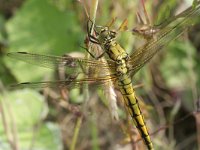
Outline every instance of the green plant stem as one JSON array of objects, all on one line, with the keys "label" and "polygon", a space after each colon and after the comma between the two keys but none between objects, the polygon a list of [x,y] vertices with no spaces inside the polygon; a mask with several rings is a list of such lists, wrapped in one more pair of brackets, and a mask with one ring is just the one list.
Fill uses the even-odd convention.
[{"label": "green plant stem", "polygon": [[98,6],[98,0],[92,0],[90,12],[90,16],[93,22],[95,23],[96,14]]},{"label": "green plant stem", "polygon": [[70,146],[70,150],[75,150],[75,146],[77,141],[80,129],[82,122],[83,117],[81,115],[79,118],[78,116],[77,122],[75,128],[73,137],[72,142]]},{"label": "green plant stem", "polygon": [[[98,0],[92,0],[91,4],[90,13],[90,17],[92,20],[94,24],[95,22],[96,14],[98,6]],[[88,85],[85,85],[84,96],[85,101],[83,109],[83,111],[84,113],[87,108],[87,103],[89,98]],[[87,60],[88,59],[90,58],[90,54],[88,52],[86,55]],[[91,49],[91,45],[89,41],[89,45],[88,50],[90,53]],[[94,33],[93,32],[93,26],[91,32],[90,34]]]},{"label": "green plant stem", "polygon": [[95,150],[99,150],[98,133],[97,124],[96,115],[94,114],[91,119],[91,129],[92,143],[92,149]]},{"label": "green plant stem", "polygon": [[[181,105],[181,101],[179,99],[175,104],[175,106],[174,106],[172,111],[171,112],[169,122],[171,124],[173,124],[175,116],[177,115],[178,111],[179,110]],[[170,142],[174,141],[174,128],[172,125],[169,129],[169,136]]]}]

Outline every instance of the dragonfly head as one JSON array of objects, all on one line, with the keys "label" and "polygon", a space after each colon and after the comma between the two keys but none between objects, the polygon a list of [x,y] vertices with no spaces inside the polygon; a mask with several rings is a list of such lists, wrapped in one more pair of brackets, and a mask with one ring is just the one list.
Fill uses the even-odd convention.
[{"label": "dragonfly head", "polygon": [[[118,33],[113,30],[111,30],[109,26],[101,26],[95,25],[90,19],[88,22],[88,36],[91,42],[102,45],[105,45],[109,43],[115,39],[117,34]],[[94,35],[96,36],[94,36],[91,34],[92,28],[93,30],[95,34]],[[91,26],[89,25],[89,21],[92,22]]]},{"label": "dragonfly head", "polygon": [[105,26],[104,28],[103,26],[97,34],[97,37],[99,41],[101,44],[105,44],[109,43],[114,40],[116,39],[116,37],[117,33],[114,31],[109,29],[109,27]]}]

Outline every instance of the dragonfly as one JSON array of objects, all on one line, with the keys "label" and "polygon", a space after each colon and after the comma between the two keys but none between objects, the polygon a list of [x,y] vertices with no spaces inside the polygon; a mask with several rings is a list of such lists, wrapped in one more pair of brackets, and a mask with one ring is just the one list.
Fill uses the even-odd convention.
[{"label": "dragonfly", "polygon": [[139,26],[137,26],[132,29],[132,34],[134,35],[138,35],[136,36],[141,37],[147,40],[152,38],[155,33],[159,31],[160,28],[155,26],[156,25],[152,26],[152,25],[146,9],[144,0],[140,0],[141,2],[144,15],[145,19],[144,17],[144,20],[139,12],[135,13],[137,14],[137,18],[138,20]]},{"label": "dragonfly", "polygon": [[200,2],[200,1],[195,1],[194,0],[193,5],[195,5],[188,8],[181,13],[175,16],[171,16],[171,17],[165,20],[161,23],[156,25],[152,25],[151,23],[145,7],[144,1],[142,0],[141,1],[144,14],[144,20],[141,16],[140,13],[137,13],[138,20],[139,24],[140,25],[132,29],[132,34],[147,40],[152,38],[153,36],[154,38],[155,33],[160,31],[161,28],[170,27],[169,24],[173,22],[175,20],[182,19],[182,17],[185,17],[194,11],[195,7],[197,8]]},{"label": "dragonfly", "polygon": [[[134,89],[132,83],[131,77],[133,76],[162,49],[179,36],[189,27],[197,23],[200,17],[200,2],[198,2],[195,8],[191,7],[171,19],[166,23],[159,25],[159,31],[153,33],[153,34],[144,45],[140,47],[135,50],[130,54],[127,53],[117,41],[118,32],[112,29],[111,30],[111,25],[105,26],[98,26],[92,23],[91,27],[88,22],[88,35],[89,41],[100,46],[103,51],[99,56],[95,57],[90,53],[93,58],[89,59],[67,56],[56,56],[36,54],[24,52],[13,52],[6,54],[10,57],[35,65],[48,68],[53,68],[53,69],[63,67],[68,71],[71,76],[64,80],[51,81],[37,82],[27,82],[16,84],[15,87],[38,87],[42,88],[54,86],[65,87],[69,89],[74,88],[79,88],[86,84],[98,86],[104,85],[110,82],[117,83],[115,86],[118,86],[123,97],[125,105],[130,115],[142,138],[144,143],[149,150],[154,150],[153,146],[142,112],[138,103],[139,99],[137,97]],[[107,58],[105,62],[98,59],[102,57],[107,53]],[[123,29],[126,25],[126,21],[122,23],[119,29]],[[78,74],[86,74],[82,78],[78,78]],[[94,29],[95,37],[91,32],[93,27]]]}]

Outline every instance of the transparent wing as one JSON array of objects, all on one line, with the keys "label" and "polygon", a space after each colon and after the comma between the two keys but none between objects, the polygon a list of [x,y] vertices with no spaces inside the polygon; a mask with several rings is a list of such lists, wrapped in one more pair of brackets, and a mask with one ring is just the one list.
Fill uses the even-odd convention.
[{"label": "transparent wing", "polygon": [[69,56],[52,56],[35,54],[24,52],[12,52],[14,53],[9,53],[7,54],[9,57],[17,59],[25,62],[28,63],[42,67],[50,68],[54,69],[63,68],[65,69],[67,74],[70,75],[68,79],[64,80],[53,81],[39,82],[27,82],[18,84],[11,86],[14,88],[19,88],[28,87],[35,88],[56,87],[65,87],[69,89],[72,88],[78,88],[82,87],[86,83],[93,86],[98,86],[106,83],[113,82],[116,80],[115,66],[113,61],[109,60],[106,62],[101,61],[84,59],[80,58],[76,58]]},{"label": "transparent wing", "polygon": [[197,4],[195,6],[193,5],[185,10],[179,14],[178,14],[175,16],[173,16],[167,19],[160,24],[156,25],[157,28],[163,28],[167,26],[174,21],[176,21],[178,19],[184,18],[191,14],[195,11],[199,9],[198,6],[199,8],[200,2],[200,1],[197,1]]},{"label": "transparent wing", "polygon": [[193,12],[196,7],[198,10],[198,4],[199,6],[200,2],[199,0],[196,5],[197,6],[192,6],[186,9],[186,10],[179,14],[175,16],[171,16],[171,17],[165,20],[161,23],[153,26],[149,23],[148,23],[149,21],[147,13],[145,9],[145,7],[143,3],[144,12],[147,24],[146,22],[145,24],[140,14],[139,13],[137,14],[141,24],[139,24],[141,25],[132,29],[132,34],[136,35],[145,39],[148,40],[152,38],[156,32],[160,31],[160,29],[169,28],[171,28],[170,25],[172,22],[176,22],[177,20],[185,17]]},{"label": "transparent wing", "polygon": [[23,61],[27,63],[42,67],[44,67],[54,69],[64,68],[68,74],[76,74],[83,73],[85,74],[92,72],[92,74],[95,74],[95,72],[98,72],[98,75],[103,77],[104,76],[110,75],[112,72],[114,75],[115,66],[113,61],[109,60],[106,61],[108,62],[105,62],[97,60],[90,60],[81,58],[77,58],[69,56],[57,56],[43,55],[35,54],[24,52],[11,52],[13,53],[8,53],[7,56]]},{"label": "transparent wing", "polygon": [[92,87],[101,86],[108,83],[108,85],[111,81],[114,82],[115,82],[117,78],[114,76],[107,76],[103,78],[87,78],[75,80],[71,79],[67,80],[49,81],[41,82],[26,82],[13,85],[10,86],[13,88],[41,88],[52,87],[56,87],[63,88],[64,87],[68,89],[78,88],[82,88],[83,86],[87,84]]},{"label": "transparent wing", "polygon": [[200,21],[200,3],[198,3],[198,4],[195,8],[191,9],[193,8],[188,9],[182,13],[178,15],[177,19],[174,20],[174,19],[169,22],[163,26],[162,27],[159,32],[155,33],[155,34],[146,44],[139,48],[134,51],[133,52],[130,56],[128,63],[130,69],[129,69],[132,75],[133,75],[139,70],[149,61],[150,61],[153,56],[160,50],[176,38],[188,27],[192,25],[198,21]]}]

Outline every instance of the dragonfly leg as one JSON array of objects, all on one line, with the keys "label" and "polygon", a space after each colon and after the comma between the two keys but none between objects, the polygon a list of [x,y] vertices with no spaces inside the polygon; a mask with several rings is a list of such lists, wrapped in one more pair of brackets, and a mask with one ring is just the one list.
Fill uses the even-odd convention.
[{"label": "dragonfly leg", "polygon": [[91,35],[88,35],[89,41],[96,44],[100,45],[100,42],[99,44],[98,39]]},{"label": "dragonfly leg", "polygon": [[[103,26],[96,26],[92,21],[92,20],[89,19],[87,23],[87,30],[89,41],[95,44],[97,44],[101,46],[99,41],[98,38],[97,38],[91,34],[92,30],[92,27],[95,26],[94,31],[96,35],[100,35],[99,34],[95,29],[96,27],[100,28]],[[103,55],[107,52],[103,51],[99,56],[96,56],[89,51],[88,50],[87,48],[81,47],[84,48],[91,56],[92,57],[97,60],[102,57],[103,57]],[[89,21],[92,22],[92,23],[91,28],[89,25]]]},{"label": "dragonfly leg", "polygon": [[[91,42],[96,44],[100,44],[100,43],[97,38],[93,36],[91,32],[92,32],[92,27],[93,29],[94,24],[91,20],[88,20],[87,25],[87,31],[88,37]],[[91,21],[92,23],[91,28],[89,25],[89,21]],[[95,33],[98,34],[98,33],[94,28]]]},{"label": "dragonfly leg", "polygon": [[105,51],[103,51],[103,53],[98,56],[96,56],[89,51],[86,47],[80,46],[80,47],[84,49],[89,53],[91,57],[97,60],[101,58],[101,56],[102,58],[105,53]]}]

